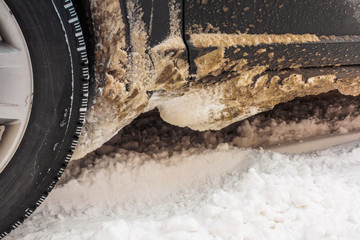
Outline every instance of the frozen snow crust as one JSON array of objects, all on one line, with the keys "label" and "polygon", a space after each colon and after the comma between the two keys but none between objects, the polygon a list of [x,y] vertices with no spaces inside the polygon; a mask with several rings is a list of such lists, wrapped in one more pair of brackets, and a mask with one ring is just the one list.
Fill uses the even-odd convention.
[{"label": "frozen snow crust", "polygon": [[[279,106],[277,111],[258,115],[263,121],[266,114],[271,114],[273,125],[266,122],[261,126],[255,117],[218,132],[209,131],[201,133],[185,128],[178,128],[162,122],[158,115],[150,114],[136,120],[101,148],[80,160],[71,162],[59,184],[35,213],[24,224],[9,235],[8,239],[137,239],[245,239],[250,240],[329,239],[354,240],[360,238],[360,146],[356,143],[315,153],[299,155],[285,155],[262,150],[243,149],[235,146],[260,143],[255,132],[271,140],[266,129],[273,128],[284,137],[305,132],[310,128],[317,133],[332,131],[336,133],[343,132],[356,126],[358,109],[357,105],[358,99],[353,97],[327,98],[334,99],[325,109],[321,99],[299,99],[303,104],[286,104]],[[249,135],[248,142],[241,142],[242,134]],[[294,114],[292,110],[304,113],[302,118]],[[249,132],[241,129],[254,129]],[[298,106],[307,106],[301,110]]]}]

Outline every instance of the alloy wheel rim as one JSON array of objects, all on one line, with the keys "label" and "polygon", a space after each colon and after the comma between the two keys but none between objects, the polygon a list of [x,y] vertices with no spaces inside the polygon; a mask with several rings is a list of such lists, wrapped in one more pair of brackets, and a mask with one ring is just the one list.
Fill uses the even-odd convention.
[{"label": "alloy wheel rim", "polygon": [[3,171],[10,161],[20,144],[28,124],[31,111],[33,94],[33,77],[31,61],[27,45],[21,30],[14,16],[4,1],[0,0],[0,173]]}]

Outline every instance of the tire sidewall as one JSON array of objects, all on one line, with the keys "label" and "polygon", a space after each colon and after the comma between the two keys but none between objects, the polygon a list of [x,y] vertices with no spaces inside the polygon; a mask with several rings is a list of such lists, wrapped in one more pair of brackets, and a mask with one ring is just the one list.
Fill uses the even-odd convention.
[{"label": "tire sidewall", "polygon": [[34,84],[33,104],[28,125],[18,149],[9,163],[0,174],[0,239],[2,232],[7,232],[14,228],[36,209],[51,190],[64,170],[76,143],[83,117],[80,111],[84,102],[84,92],[83,85],[86,62],[78,50],[80,42],[75,37],[76,27],[68,20],[72,19],[71,13],[63,7],[70,0],[37,1],[5,0],[10,9],[17,20],[27,43],[32,65]]}]

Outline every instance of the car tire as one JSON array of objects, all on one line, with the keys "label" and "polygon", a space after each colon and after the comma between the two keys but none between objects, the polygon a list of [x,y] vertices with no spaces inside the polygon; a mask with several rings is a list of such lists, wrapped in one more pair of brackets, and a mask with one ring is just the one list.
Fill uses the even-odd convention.
[{"label": "car tire", "polygon": [[[89,76],[88,61],[84,37],[77,14],[71,0],[26,1],[22,0],[0,0],[0,6],[8,8],[10,14],[14,16],[25,40],[31,64],[32,80],[31,108],[24,132],[11,158],[6,162],[6,166],[0,171],[0,239],[23,222],[44,200],[59,179],[71,157],[81,131],[88,105],[89,91]],[[0,150],[5,151],[1,146],[5,141],[7,132],[6,125],[0,145]],[[0,22],[0,37],[2,28],[6,27]],[[2,76],[0,70],[0,86]],[[2,93],[0,89],[0,97]]]}]

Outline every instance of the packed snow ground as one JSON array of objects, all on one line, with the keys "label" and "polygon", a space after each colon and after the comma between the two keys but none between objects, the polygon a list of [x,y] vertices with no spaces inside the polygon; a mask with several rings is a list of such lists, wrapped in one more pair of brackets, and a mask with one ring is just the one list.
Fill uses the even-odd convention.
[{"label": "packed snow ground", "polygon": [[[43,204],[28,220],[5,239],[80,239],[104,239],[157,240],[168,239],[265,240],[320,239],[355,240],[360,239],[360,143],[354,143],[318,152],[299,155],[281,154],[263,150],[238,148],[245,144],[259,144],[262,136],[277,140],[282,136],[298,135],[311,127],[316,133],[343,132],[347,129],[354,130],[360,120],[355,113],[360,109],[354,100],[343,109],[336,104],[342,100],[337,99],[325,109],[309,100],[303,118],[291,114],[289,108],[295,105],[285,105],[277,112],[271,113],[272,120],[268,121],[261,115],[219,132],[199,132],[173,127],[150,115],[140,118],[122,131],[100,149],[81,160],[71,162],[60,182]],[[275,130],[276,134],[265,135]],[[247,136],[248,142],[242,141]]]},{"label": "packed snow ground", "polygon": [[10,234],[9,239],[178,239],[285,239],[346,239],[353,240],[360,239],[360,146],[353,145],[305,155],[286,155],[260,150],[237,149],[224,144],[215,149],[209,150],[191,149],[169,157],[154,159],[148,155],[129,151],[121,151],[112,157],[106,156],[99,158],[82,170],[80,175],[57,187],[36,213],[23,225]]}]

